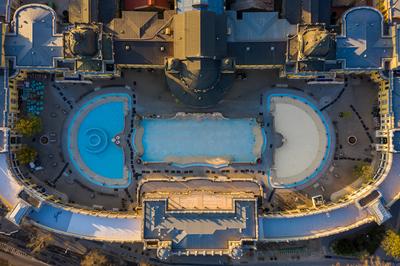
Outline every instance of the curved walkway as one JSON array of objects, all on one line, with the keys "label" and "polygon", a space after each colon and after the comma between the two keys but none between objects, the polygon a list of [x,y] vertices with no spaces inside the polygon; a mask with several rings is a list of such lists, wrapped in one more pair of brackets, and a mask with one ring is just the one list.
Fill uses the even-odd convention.
[{"label": "curved walkway", "polygon": [[361,210],[356,207],[354,203],[347,206],[333,210],[329,212],[325,212],[301,216],[289,217],[281,216],[283,217],[259,217],[259,239],[269,241],[284,241],[292,239],[295,240],[301,240],[321,237],[349,230],[357,227],[365,223],[373,221],[373,219],[366,210]]},{"label": "curved walkway", "polygon": [[55,232],[88,239],[109,241],[126,242],[141,241],[142,220],[141,217],[134,218],[132,217],[125,218],[113,217],[103,217],[78,213],[52,206],[44,203],[38,211],[33,211],[28,215],[37,225]]},{"label": "curved walkway", "polygon": [[[269,216],[259,217],[259,239],[267,241],[281,241],[291,239],[301,240],[306,239],[317,238],[334,234],[349,230],[374,220],[372,216],[365,209],[361,210],[357,207],[355,202],[352,203],[330,211],[289,217],[287,216]],[[394,203],[398,198],[400,194],[400,154],[393,154],[393,157],[390,169],[386,176],[382,176],[376,187],[381,193],[388,206]],[[285,228],[285,230],[280,230],[280,228]]]},{"label": "curved walkway", "polygon": [[390,207],[399,197],[400,195],[400,154],[393,154],[392,162],[390,170],[387,175],[385,179],[383,179],[378,188],[384,198]]},{"label": "curved walkway", "polygon": [[1,182],[0,191],[0,198],[3,203],[9,208],[14,207],[20,200],[18,195],[23,188],[15,179],[10,170],[10,166],[7,160],[7,153],[0,153],[0,184]]}]

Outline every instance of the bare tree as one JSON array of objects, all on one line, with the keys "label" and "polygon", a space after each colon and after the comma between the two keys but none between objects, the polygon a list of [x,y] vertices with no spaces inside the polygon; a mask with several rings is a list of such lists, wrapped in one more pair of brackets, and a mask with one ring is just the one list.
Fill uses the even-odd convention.
[{"label": "bare tree", "polygon": [[111,265],[107,257],[98,250],[91,250],[83,259],[81,262],[81,266],[107,266]]},{"label": "bare tree", "polygon": [[39,253],[45,249],[54,242],[54,238],[52,234],[50,233],[41,233],[37,231],[35,231],[35,233],[28,244],[27,247],[31,249],[33,253]]}]

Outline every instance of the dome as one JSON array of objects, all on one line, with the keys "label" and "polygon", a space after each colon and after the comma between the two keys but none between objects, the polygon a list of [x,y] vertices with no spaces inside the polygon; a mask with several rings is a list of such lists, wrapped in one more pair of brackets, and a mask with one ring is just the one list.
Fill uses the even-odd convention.
[{"label": "dome", "polygon": [[302,52],[305,57],[315,57],[322,58],[327,56],[331,50],[333,45],[333,40],[332,36],[328,31],[321,29],[309,29],[303,33],[302,40]]},{"label": "dome", "polygon": [[76,28],[71,30],[67,38],[67,41],[70,52],[75,56],[86,57],[93,57],[97,54],[99,50],[98,43],[98,33],[95,29],[87,27],[88,28],[83,28],[79,27],[81,28]]},{"label": "dome", "polygon": [[218,77],[220,73],[219,65],[220,65],[218,61],[209,59],[200,59],[191,61],[189,60],[185,62],[183,69],[181,73],[181,77],[184,82],[188,87],[188,89],[196,91],[200,91],[204,92],[213,89],[215,84],[218,80]]}]

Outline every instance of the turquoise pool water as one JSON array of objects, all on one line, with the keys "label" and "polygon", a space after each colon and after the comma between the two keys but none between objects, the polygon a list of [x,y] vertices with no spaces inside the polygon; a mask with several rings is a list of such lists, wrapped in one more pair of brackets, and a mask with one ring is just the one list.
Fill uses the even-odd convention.
[{"label": "turquoise pool water", "polygon": [[[258,154],[256,153],[261,153],[266,141],[264,131],[260,129],[257,123],[254,119],[145,119],[140,122],[143,129],[142,143],[143,147],[142,161],[150,163],[165,162],[171,162],[177,165],[183,164],[207,165],[211,160],[221,158],[228,158],[229,162],[238,163],[251,163],[256,162]],[[261,133],[262,142],[257,144],[255,131]]]},{"label": "turquoise pool water", "polygon": [[[125,121],[124,108],[125,103],[119,98],[113,98],[110,96],[122,96],[118,94],[109,94],[99,96],[85,103],[75,115],[71,122],[68,136],[69,140],[68,147],[71,159],[76,168],[86,177],[91,181],[98,183],[106,183],[98,180],[111,179],[120,179],[124,178],[124,153],[123,148],[115,143],[115,137],[119,134],[123,133]],[[109,97],[110,101],[105,100]],[[72,145],[76,145],[75,149]]]},{"label": "turquoise pool water", "polygon": [[78,133],[78,146],[80,155],[84,163],[94,172],[104,177],[111,178],[123,178],[124,155],[122,149],[110,140],[123,131],[124,127],[123,102],[110,102],[99,106],[90,111],[81,123]]}]

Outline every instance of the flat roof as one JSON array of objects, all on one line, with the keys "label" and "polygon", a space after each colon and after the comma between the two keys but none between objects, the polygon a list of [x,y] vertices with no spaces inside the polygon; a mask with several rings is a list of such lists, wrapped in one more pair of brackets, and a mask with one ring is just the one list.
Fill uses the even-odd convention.
[{"label": "flat roof", "polygon": [[336,59],[344,61],[344,68],[349,69],[379,69],[383,68],[383,60],[389,58],[393,58],[393,47],[391,38],[383,36],[383,18],[381,14],[378,10],[368,7],[357,7],[346,12],[343,17],[343,36],[337,36]]},{"label": "flat roof", "polygon": [[165,62],[165,57],[172,56],[173,52],[173,42],[154,41],[150,42],[138,41],[114,41],[114,52],[115,50],[114,60],[115,64],[140,65],[156,65],[163,66]]},{"label": "flat roof", "polygon": [[23,188],[17,181],[14,176],[11,172],[10,167],[8,163],[8,153],[0,153],[0,180],[1,184],[0,189],[0,198],[3,203],[12,208],[14,206],[18,203],[20,199],[19,199],[18,195]]},{"label": "flat roof", "polygon": [[285,57],[287,47],[286,42],[232,42],[234,43],[228,42],[228,55],[233,56],[237,65],[283,65],[286,61],[286,55]]},{"label": "flat roof", "polygon": [[172,241],[172,249],[228,249],[228,241],[239,241],[243,239],[255,239],[257,230],[256,209],[256,200],[246,200],[236,199],[234,209],[230,212],[222,212],[218,213],[206,212],[171,212],[167,211],[167,200],[144,200],[144,239],[147,240],[155,239]]},{"label": "flat roof", "polygon": [[394,131],[392,139],[393,144],[394,148],[394,149],[396,152],[400,152],[400,131]]},{"label": "flat roof", "polygon": [[292,25],[285,19],[280,19],[277,12],[243,12],[241,20],[237,18],[237,12],[233,11],[226,11],[228,33],[227,42],[286,42],[287,36],[290,34],[295,34],[297,29],[296,25]]},{"label": "flat roof", "polygon": [[6,57],[11,57],[15,58],[14,63],[17,68],[21,67],[26,68],[55,68],[55,58],[62,58],[63,54],[63,38],[62,34],[56,34],[56,15],[53,9],[45,5],[37,4],[31,4],[22,7],[17,10],[14,15],[14,19],[15,25],[13,33],[6,35],[5,46],[5,51]]},{"label": "flat roof", "polygon": [[188,11],[197,10],[206,10],[214,12],[218,14],[222,14],[224,11],[224,0],[176,0],[177,7],[176,9],[178,13],[183,13]]},{"label": "flat roof", "polygon": [[0,16],[4,16],[5,17],[7,12],[7,8],[9,3],[9,0],[0,0]]},{"label": "flat roof", "polygon": [[389,172],[388,172],[386,177],[379,186],[379,191],[382,195],[382,197],[385,201],[390,202],[391,202],[398,197],[397,196],[400,190],[400,180],[399,176],[400,170],[400,154],[398,153],[392,153],[392,163],[391,163]]},{"label": "flat roof", "polygon": [[369,217],[368,211],[361,210],[353,204],[347,206],[335,209],[328,212],[322,212],[311,214],[307,214],[299,216],[286,217],[272,216],[259,217],[259,240],[276,240],[280,239],[283,240],[303,238],[309,237],[312,238],[319,238],[318,234],[325,234],[331,231],[340,230],[341,228],[346,229],[346,227],[356,226],[356,225]]}]

